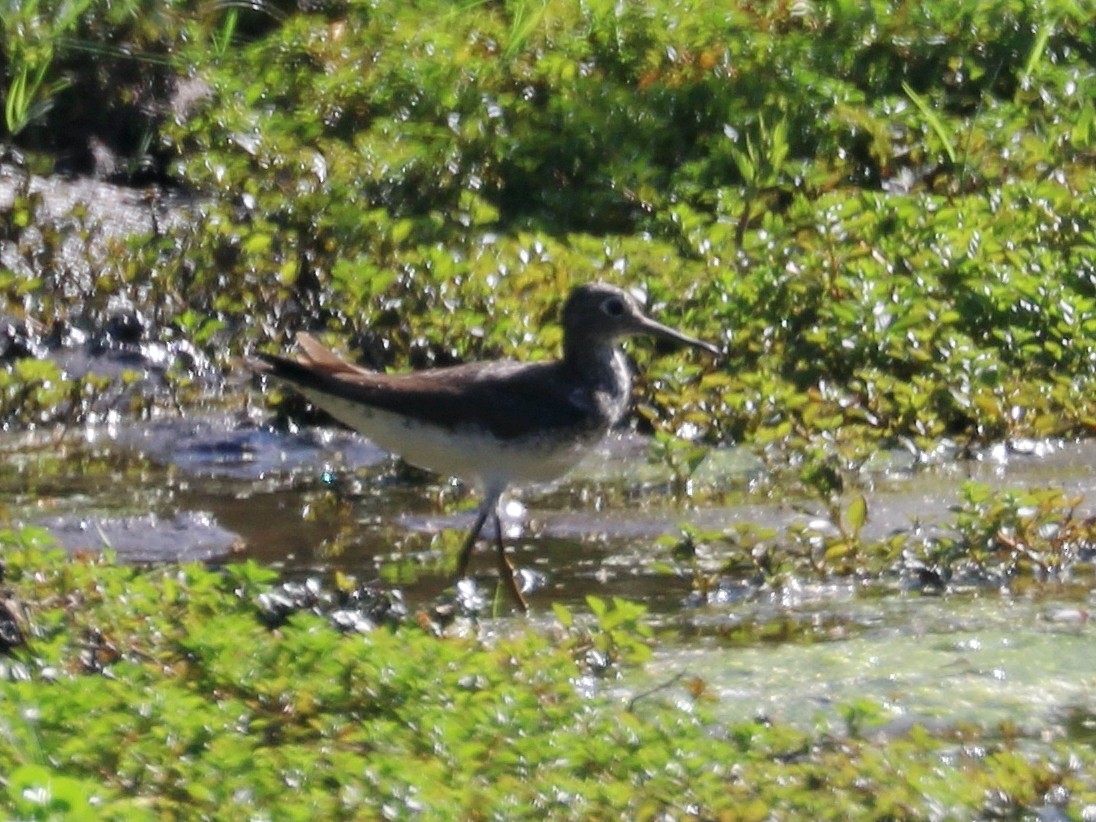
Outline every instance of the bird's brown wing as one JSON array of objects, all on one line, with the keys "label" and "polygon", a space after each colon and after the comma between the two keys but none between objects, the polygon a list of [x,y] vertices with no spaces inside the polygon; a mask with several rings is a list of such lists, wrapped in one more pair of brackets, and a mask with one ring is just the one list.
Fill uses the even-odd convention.
[{"label": "bird's brown wing", "polygon": [[565,379],[561,362],[524,364],[511,361],[482,362],[394,375],[375,372],[347,362],[307,334],[297,335],[303,354],[295,359],[265,354],[249,362],[251,368],[308,391],[311,395],[321,394],[404,415],[415,420],[455,430],[468,426],[479,427],[505,441],[546,433],[556,429],[579,430],[599,424],[589,415],[592,401]]}]

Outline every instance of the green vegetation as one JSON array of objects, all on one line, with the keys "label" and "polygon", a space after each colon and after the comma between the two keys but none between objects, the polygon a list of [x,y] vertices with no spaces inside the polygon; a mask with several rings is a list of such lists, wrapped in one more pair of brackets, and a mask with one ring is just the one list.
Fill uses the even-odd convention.
[{"label": "green vegetation", "polygon": [[57,4],[32,0],[21,2],[6,2],[0,14],[4,32],[3,43],[7,66],[5,102],[5,124],[9,135],[17,135],[33,121],[42,117],[50,108],[54,98],[67,84],[66,78],[50,79],[50,74],[58,41],[70,33],[79,19],[90,7],[92,0],[77,0]]},{"label": "green vegetation", "polygon": [[[688,527],[679,538],[665,537],[661,542],[670,548],[671,559],[660,566],[662,572],[691,578],[694,590],[705,596],[725,581],[753,586],[760,590],[779,590],[808,581],[861,580],[866,587],[901,584],[930,593],[961,585],[1014,590],[1037,588],[1040,583],[1076,584],[1086,589],[1092,585],[1092,556],[1096,543],[1096,519],[1076,513],[1081,500],[1053,487],[996,491],[983,484],[968,482],[961,486],[961,504],[955,508],[953,520],[925,533],[917,525],[872,540],[862,534],[870,511],[866,496],[858,493],[847,500],[831,498],[827,516],[781,530],[748,523],[708,532]],[[717,567],[699,561],[700,554],[721,558]]]},{"label": "green vegetation", "polygon": [[[1090,582],[1094,525],[1057,489],[999,493],[971,484],[949,532],[868,540],[861,468],[882,448],[903,447],[924,460],[1002,441],[1090,435],[1096,418],[1096,11],[1089,0],[714,4],[690,0],[546,2],[113,0],[0,1],[6,153],[36,173],[92,171],[191,195],[182,207],[150,190],[149,209],[189,208],[185,224],[121,238],[79,208],[53,219],[27,179],[0,217],[0,312],[5,315],[0,425],[21,428],[85,420],[104,396],[135,415],[235,401],[208,393],[185,361],[167,369],[163,395],[134,397],[135,375],[76,378],[34,354],[49,331],[102,329],[119,298],[142,314],[159,343],[185,343],[226,373],[248,349],[284,347],[297,329],[314,329],[392,369],[495,356],[549,357],[558,351],[558,302],[571,284],[599,277],[647,289],[654,314],[727,350],[719,365],[631,346],[642,367],[636,415],[684,498],[709,445],[742,442],[829,507],[829,520],[784,536],[755,527],[688,533],[673,545],[666,572],[690,575],[701,594],[729,578],[772,589],[796,580],[918,580],[925,590],[960,582]],[[453,818],[1029,818],[1050,807],[1079,819],[1096,803],[1091,750],[1002,728],[920,728],[878,737],[887,711],[869,701],[844,707],[847,728],[809,731],[763,722],[726,726],[702,680],[674,682],[623,705],[604,694],[580,695],[574,682],[642,664],[659,637],[635,603],[590,601],[588,615],[557,608],[553,629],[444,630],[429,616],[342,635],[320,614],[298,611],[272,627],[260,603],[274,579],[260,567],[128,569],[87,558],[65,561],[20,531],[0,538],[0,809],[13,818]],[[696,561],[698,545],[719,555],[718,568]]]},{"label": "green vegetation", "polygon": [[876,733],[886,713],[868,701],[844,709],[845,730],[808,732],[759,720],[727,727],[712,716],[719,700],[697,679],[669,683],[624,703],[607,695],[581,696],[575,687],[593,653],[604,676],[648,643],[641,607],[593,601],[594,622],[558,609],[562,625],[551,632],[517,625],[488,640],[465,628],[441,635],[429,621],[342,635],[320,617],[301,611],[273,630],[264,625],[255,601],[268,588],[273,574],[250,564],[213,572],[196,566],[143,570],[65,559],[44,549],[35,533],[4,534],[5,577],[0,635],[10,641],[14,623],[27,639],[0,658],[0,805],[7,815],[24,819],[281,818],[606,818],[771,819],[774,815],[818,819],[1018,818],[1048,802],[1069,813],[1096,800],[1090,748],[1048,742],[1033,756],[1011,728],[933,732],[916,727],[891,739]]},{"label": "green vegetation", "polygon": [[[136,4],[88,4],[50,73],[71,80],[25,134],[25,146],[50,148],[79,100],[95,97],[124,132],[113,144],[131,169],[149,163],[202,198],[193,231],[132,243],[103,258],[92,288],[77,294],[47,274],[55,261],[39,247],[29,265],[41,279],[7,286],[9,310],[43,320],[96,320],[111,294],[125,293],[149,311],[162,335],[191,337],[221,361],[252,345],[284,344],[292,327],[310,326],[349,340],[386,341],[385,364],[398,367],[502,354],[549,355],[559,339],[542,330],[569,284],[599,276],[646,287],[656,308],[676,324],[726,344],[727,361],[716,371],[674,360],[657,364],[643,388],[647,418],[669,431],[690,422],[704,441],[755,441],[781,461],[791,452],[846,473],[879,444],[931,449],[942,437],[965,442],[1085,434],[1092,428],[1096,326],[1096,237],[1094,233],[1096,110],[1091,94],[1096,46],[1087,3],[930,3],[914,8],[833,3],[724,7],[701,3],[329,3],[313,14],[205,3],[196,17],[165,0],[160,14],[138,13]],[[5,230],[18,243],[27,215]],[[144,85],[114,82],[139,73]]]}]

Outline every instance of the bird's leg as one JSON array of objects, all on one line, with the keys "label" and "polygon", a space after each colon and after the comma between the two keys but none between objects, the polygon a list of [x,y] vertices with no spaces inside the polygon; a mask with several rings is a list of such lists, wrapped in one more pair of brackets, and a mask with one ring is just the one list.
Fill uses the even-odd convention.
[{"label": "bird's leg", "polygon": [[503,539],[501,518],[496,505],[494,516],[496,528],[495,530],[499,576],[501,582],[511,594],[522,613],[528,613],[528,606],[517,582],[517,570],[508,557]]},{"label": "bird's leg", "polygon": [[495,525],[495,539],[497,551],[498,569],[501,583],[506,587],[523,613],[528,612],[528,605],[517,583],[516,570],[507,555],[503,538],[501,518],[498,511],[498,507],[502,493],[502,489],[489,489],[477,512],[473,525],[461,549],[458,560],[457,579],[465,577],[475,544],[488,518],[493,517]]},{"label": "bird's leg", "polygon": [[458,580],[465,577],[472,553],[477,539],[487,519],[492,513],[496,513],[497,505],[502,492],[492,490],[487,493],[477,512],[476,517],[459,555],[457,575]]}]

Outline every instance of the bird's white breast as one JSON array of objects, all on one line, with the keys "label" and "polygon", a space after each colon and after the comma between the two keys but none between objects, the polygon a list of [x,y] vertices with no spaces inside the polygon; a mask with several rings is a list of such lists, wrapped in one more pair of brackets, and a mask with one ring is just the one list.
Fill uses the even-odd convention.
[{"label": "bird's white breast", "polygon": [[452,430],[424,423],[348,400],[301,387],[300,391],[314,404],[326,411],[341,422],[362,434],[382,448],[398,455],[411,464],[445,476],[453,476],[483,487],[500,487],[511,483],[548,482],[561,476],[579,462],[590,444],[601,437],[597,432],[586,438],[533,436],[507,441],[499,440],[480,428],[466,426]]}]

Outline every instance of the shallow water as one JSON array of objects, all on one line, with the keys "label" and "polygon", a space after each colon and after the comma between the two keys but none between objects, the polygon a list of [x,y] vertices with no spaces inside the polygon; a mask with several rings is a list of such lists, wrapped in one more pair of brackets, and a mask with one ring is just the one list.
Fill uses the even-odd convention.
[{"label": "shallow water", "polygon": [[[745,491],[718,495],[723,503],[701,507],[669,496],[666,471],[648,462],[646,441],[627,435],[607,441],[572,475],[551,488],[525,489],[506,524],[515,563],[544,580],[530,596],[534,619],[550,620],[553,600],[582,610],[586,595],[625,597],[646,604],[656,616],[663,638],[641,682],[626,681],[622,697],[679,675],[704,681],[730,720],[765,716],[805,724],[842,722],[842,708],[866,696],[887,707],[885,730],[900,731],[905,722],[1057,724],[1096,714],[1096,655],[1090,654],[1092,594],[1085,589],[1041,586],[1037,596],[1024,597],[987,591],[931,596],[898,588],[865,591],[852,583],[794,587],[772,594],[730,595],[696,608],[689,576],[664,573],[673,540],[683,526],[717,530],[742,521],[782,528],[817,517],[819,505],[803,499],[751,498]],[[340,431],[272,432],[242,414],[99,427],[63,437],[25,435],[0,439],[0,509],[14,523],[45,525],[71,550],[112,548],[123,561],[217,560],[252,557],[296,577],[337,570],[400,585],[412,607],[430,602],[451,583],[453,555],[471,521],[475,497],[447,481],[404,469],[365,440]],[[909,528],[915,520],[930,528],[945,524],[968,478],[1001,487],[1056,485],[1082,495],[1089,509],[1096,490],[1096,444],[1040,445],[1023,451],[993,449],[982,458],[917,469],[901,454],[883,455],[869,495],[869,537]],[[763,468],[747,451],[713,453],[697,481],[744,490]],[[472,570],[490,593],[494,584],[494,557],[485,544],[476,555]],[[688,702],[684,689],[676,686],[661,696]]]},{"label": "shallow water", "polygon": [[[911,725],[999,724],[1007,721],[1024,732],[1034,734],[1096,710],[1096,656],[1091,653],[1094,631],[1089,619],[1090,600],[1018,600],[996,597],[953,597],[895,596],[867,603],[848,599],[840,603],[841,621],[819,620],[828,626],[815,641],[790,643],[767,642],[729,648],[712,636],[698,637],[686,645],[661,648],[643,672],[644,682],[699,678],[710,695],[718,698],[722,715],[729,721],[762,718],[844,731],[846,708],[867,697],[883,705],[887,718],[873,730],[899,734]],[[685,706],[691,701],[680,687],[670,693]],[[623,693],[630,698],[638,683]]]}]

